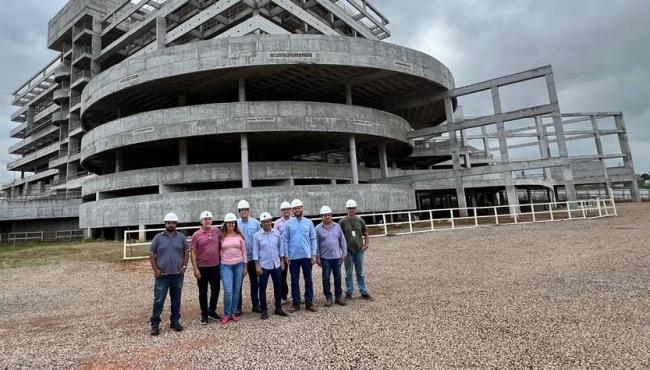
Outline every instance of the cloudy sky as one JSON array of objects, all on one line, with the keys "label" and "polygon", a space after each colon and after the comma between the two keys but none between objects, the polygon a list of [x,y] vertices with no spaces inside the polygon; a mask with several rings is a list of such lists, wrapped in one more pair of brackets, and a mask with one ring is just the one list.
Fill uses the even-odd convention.
[{"label": "cloudy sky", "polygon": [[[650,171],[650,28],[647,17],[650,13],[650,1],[646,0],[453,0],[374,0],[374,4],[391,20],[392,37],[388,41],[426,52],[436,57],[450,68],[460,86],[549,64],[553,65],[562,112],[620,111],[624,112],[637,173]],[[54,53],[46,49],[47,21],[67,1],[59,0],[21,0],[0,6],[0,86],[2,90],[0,107],[0,182],[14,177],[6,171],[6,162],[11,160],[6,148],[17,140],[7,137],[12,125],[8,117],[18,108],[10,105],[11,92],[54,57]],[[504,104],[518,105],[516,99],[535,100],[536,91],[504,92]],[[483,112],[480,100],[463,103],[467,115]]]}]

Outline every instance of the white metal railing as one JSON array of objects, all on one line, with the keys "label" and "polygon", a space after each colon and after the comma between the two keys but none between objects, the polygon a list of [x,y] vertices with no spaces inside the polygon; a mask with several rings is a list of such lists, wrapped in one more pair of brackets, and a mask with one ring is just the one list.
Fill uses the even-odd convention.
[{"label": "white metal railing", "polygon": [[[536,203],[514,205],[420,210],[410,211],[361,214],[357,215],[366,219],[372,218],[373,223],[366,223],[371,237],[381,237],[391,235],[401,235],[448,230],[463,229],[501,225],[510,225],[569,220],[590,219],[617,216],[616,206],[614,200],[597,198],[570,202]],[[164,227],[159,229],[125,230],[123,237],[123,260],[129,260],[147,258],[149,256],[135,255],[133,248],[138,247],[148,246],[151,241],[139,241],[135,238],[129,238],[133,234],[164,231]],[[178,227],[177,230],[198,230],[201,226]],[[311,221],[319,221],[321,218],[312,218]],[[332,219],[339,219],[344,216],[337,216]],[[189,241],[191,235],[186,235]]]},{"label": "white metal railing", "polygon": [[20,232],[0,234],[0,243],[6,243],[15,245],[17,243],[23,243],[32,241],[41,243],[50,242],[81,240],[84,238],[84,234],[83,230],[65,230],[61,231],[47,232],[42,231],[36,232]]}]

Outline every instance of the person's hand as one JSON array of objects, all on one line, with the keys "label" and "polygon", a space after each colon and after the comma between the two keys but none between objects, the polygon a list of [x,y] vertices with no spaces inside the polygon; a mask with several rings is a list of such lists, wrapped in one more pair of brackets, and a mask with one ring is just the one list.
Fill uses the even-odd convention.
[{"label": "person's hand", "polygon": [[193,273],[194,271],[194,275],[196,279],[201,279],[201,274],[198,268],[194,268]]},{"label": "person's hand", "polygon": [[256,272],[257,276],[261,276],[262,274],[262,269],[259,265],[257,266],[256,267]]},{"label": "person's hand", "polygon": [[368,243],[365,243],[362,248],[362,252],[365,252],[368,248]]},{"label": "person's hand", "polygon": [[311,264],[313,265],[317,263],[317,258],[314,256],[312,256],[311,259]]},{"label": "person's hand", "polygon": [[285,262],[283,257],[280,262],[281,262],[281,271],[284,271],[286,267]]},{"label": "person's hand", "polygon": [[162,273],[160,269],[158,268],[154,268],[154,275],[156,278],[160,278],[162,275]]},{"label": "person's hand", "polygon": [[340,264],[343,265],[345,261],[345,257],[341,257],[340,260]]},{"label": "person's hand", "polygon": [[184,274],[186,271],[186,266],[182,266],[180,270],[180,274],[183,275],[184,275]]},{"label": "person's hand", "polygon": [[244,265],[243,270],[243,276],[247,276],[246,275],[248,271],[248,269],[247,265]]}]

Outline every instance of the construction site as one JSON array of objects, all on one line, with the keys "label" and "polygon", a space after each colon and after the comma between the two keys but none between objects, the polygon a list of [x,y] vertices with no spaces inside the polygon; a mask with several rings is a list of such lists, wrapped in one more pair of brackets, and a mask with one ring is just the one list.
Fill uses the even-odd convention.
[{"label": "construction site", "polygon": [[[146,230],[160,226],[165,212],[176,211],[182,223],[196,223],[200,212],[209,208],[217,218],[235,210],[238,200],[249,200],[254,215],[267,210],[277,215],[281,201],[299,198],[305,203],[305,215],[315,215],[324,203],[341,215],[346,199],[356,199],[361,213],[399,212],[457,208],[459,217],[476,214],[476,207],[507,206],[503,212],[513,216],[530,211],[530,203],[574,202],[588,198],[613,198],[617,190],[636,203],[649,195],[638,190],[623,112],[562,112],[551,65],[501,76],[487,76],[483,82],[457,87],[451,70],[433,56],[384,41],[391,36],[388,18],[367,0],[139,0],[127,1],[71,0],[48,22],[48,48],[60,54],[13,92],[12,137],[19,139],[8,151],[18,157],[7,166],[17,177],[1,187],[0,234],[62,231],[79,237],[121,239],[125,230]],[[534,105],[518,105],[507,91],[518,86],[538,88],[544,100]],[[490,113],[477,116],[463,115],[462,100],[475,95],[488,98]],[[576,142],[590,154],[574,154],[570,148]]]}]

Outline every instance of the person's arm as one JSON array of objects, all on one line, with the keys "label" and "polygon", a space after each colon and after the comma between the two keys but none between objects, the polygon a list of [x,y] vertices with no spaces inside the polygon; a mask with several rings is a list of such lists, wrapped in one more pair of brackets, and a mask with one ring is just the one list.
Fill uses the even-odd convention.
[{"label": "person's arm", "polygon": [[193,268],[193,272],[196,279],[200,279],[202,277],[201,276],[196,260],[197,237],[197,236],[196,232],[192,237],[190,248],[190,255]]},{"label": "person's arm", "polygon": [[347,255],[347,250],[348,250],[347,246],[347,242],[341,227],[339,225],[339,246],[341,250],[341,262],[345,262],[344,261]]},{"label": "person's arm", "polygon": [[313,225],[310,220],[309,236],[311,253],[311,259],[312,265],[317,263],[317,240],[314,226]]},{"label": "person's arm", "polygon": [[182,235],[183,241],[183,249],[184,253],[183,264],[181,268],[180,275],[184,275],[185,272],[189,261],[190,249],[187,242],[185,235]]},{"label": "person's arm", "polygon": [[260,247],[258,240],[257,233],[253,238],[253,261],[255,261],[256,271],[257,275],[261,277],[262,270],[261,272],[260,259],[260,255],[259,251]]},{"label": "person's arm", "polygon": [[360,218],[360,219],[362,222],[363,243],[362,251],[364,252],[368,249],[369,243],[369,234],[364,220]]},{"label": "person's arm", "polygon": [[162,276],[162,272],[161,271],[157,265],[156,256],[158,245],[158,238],[154,237],[150,246],[149,254],[149,260],[155,277],[158,278]]},{"label": "person's arm", "polygon": [[285,223],[281,237],[281,247],[287,260],[289,259],[288,245],[289,241],[288,233],[289,233],[288,225],[286,224]]},{"label": "person's arm", "polygon": [[283,249],[281,246],[281,240],[280,236],[277,232],[273,231],[276,233],[277,239],[277,244],[280,260],[281,271],[284,271],[285,267],[285,259],[286,257]]},{"label": "person's arm", "polygon": [[320,228],[322,224],[320,224],[315,228],[315,232],[317,240],[316,265],[317,263],[320,267],[321,266],[321,262],[320,257],[322,252],[323,246],[323,244],[320,236],[319,233]]}]

